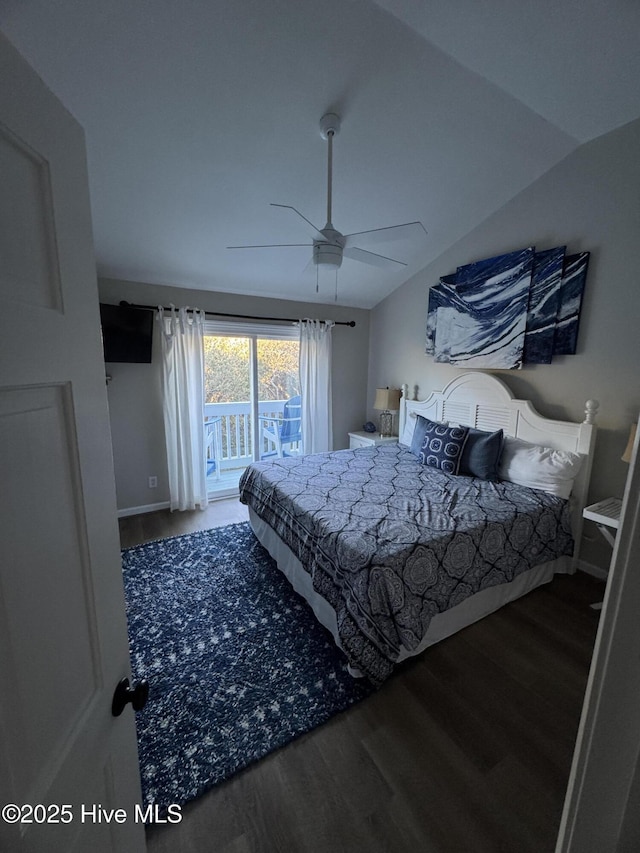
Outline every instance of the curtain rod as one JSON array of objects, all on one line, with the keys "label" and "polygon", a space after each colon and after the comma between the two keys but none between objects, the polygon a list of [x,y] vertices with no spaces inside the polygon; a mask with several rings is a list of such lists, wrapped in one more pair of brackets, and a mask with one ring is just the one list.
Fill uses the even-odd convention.
[{"label": "curtain rod", "polygon": [[[246,315],[233,313],[213,312],[205,311],[205,316],[227,317],[239,319],[262,321],[268,321],[289,322],[294,323],[299,322],[299,319],[284,318],[278,317],[266,317],[250,315]],[[156,311],[158,306],[136,304],[123,300],[118,304],[123,307],[130,307]],[[342,325],[352,327],[356,326],[356,321],[330,321],[337,325]],[[167,312],[171,310],[170,308],[163,308]]]}]

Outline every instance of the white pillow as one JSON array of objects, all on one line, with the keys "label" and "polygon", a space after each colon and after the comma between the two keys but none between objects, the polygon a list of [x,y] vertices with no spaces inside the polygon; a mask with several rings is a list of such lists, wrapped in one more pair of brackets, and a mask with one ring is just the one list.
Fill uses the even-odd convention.
[{"label": "white pillow", "polygon": [[399,439],[399,443],[408,447],[411,447],[414,430],[417,422],[417,417],[414,411],[407,414],[402,434]]},{"label": "white pillow", "polygon": [[511,437],[505,437],[499,468],[500,479],[505,480],[532,488],[542,490],[564,498],[569,498],[575,478],[579,472],[583,457],[579,454],[537,445]]}]

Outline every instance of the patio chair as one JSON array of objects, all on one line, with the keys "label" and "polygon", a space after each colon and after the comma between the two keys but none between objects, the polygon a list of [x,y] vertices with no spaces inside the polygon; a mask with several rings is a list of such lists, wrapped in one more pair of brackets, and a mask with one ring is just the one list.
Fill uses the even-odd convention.
[{"label": "patio chair", "polygon": [[279,457],[296,455],[301,452],[302,435],[301,424],[301,398],[298,394],[285,402],[282,416],[261,416],[260,420],[262,427],[262,438],[268,440],[270,448],[273,445],[274,449],[261,454],[261,460],[273,456]]}]

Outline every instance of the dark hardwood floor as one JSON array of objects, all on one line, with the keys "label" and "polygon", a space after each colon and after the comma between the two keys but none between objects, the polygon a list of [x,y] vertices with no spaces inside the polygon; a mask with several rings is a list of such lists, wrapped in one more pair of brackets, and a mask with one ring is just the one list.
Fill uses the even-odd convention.
[{"label": "dark hardwood floor", "polygon": [[[148,830],[149,853],[205,853],[323,853],[387,851],[393,853],[550,853],[554,850],[599,614],[588,606],[602,597],[603,583],[580,572],[571,577],[563,576],[430,649],[401,668],[377,693],[184,807],[182,823]],[[158,513],[121,520],[122,545],[242,520],[244,511],[235,500],[212,505],[206,513]]]},{"label": "dark hardwood floor", "polygon": [[121,547],[126,548],[157,539],[184,534],[248,520],[248,510],[236,497],[211,502],[204,511],[182,512],[172,512],[165,510],[144,514],[124,517],[119,520]]}]

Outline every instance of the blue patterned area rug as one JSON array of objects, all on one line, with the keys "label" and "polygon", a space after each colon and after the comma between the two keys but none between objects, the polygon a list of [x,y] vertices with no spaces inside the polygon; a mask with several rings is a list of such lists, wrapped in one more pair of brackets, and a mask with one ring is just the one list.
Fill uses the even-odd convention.
[{"label": "blue patterned area rug", "polygon": [[136,546],[122,552],[133,677],[149,679],[150,687],[149,703],[136,716],[144,803],[165,807],[172,803],[184,804],[253,762],[321,724],[374,691],[370,685],[349,676],[345,658],[335,646],[330,634],[318,624],[310,608],[294,591],[253,534],[247,522]]}]

